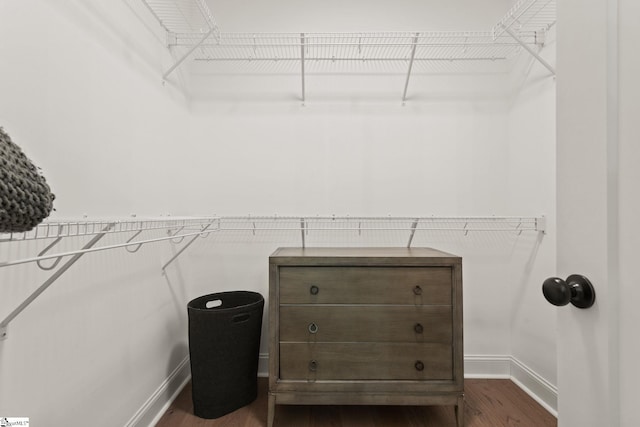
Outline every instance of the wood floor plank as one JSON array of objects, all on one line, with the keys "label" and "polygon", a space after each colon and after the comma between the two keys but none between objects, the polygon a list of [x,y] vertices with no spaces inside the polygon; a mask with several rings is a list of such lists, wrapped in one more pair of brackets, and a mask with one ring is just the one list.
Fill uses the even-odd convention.
[{"label": "wood floor plank", "polygon": [[[278,405],[276,410],[275,427],[455,427],[455,415],[453,406],[348,406]],[[468,379],[465,383],[465,411],[466,427],[557,427],[557,419],[510,380]],[[267,394],[268,382],[266,378],[259,378],[258,384],[259,390],[257,399],[252,403],[220,418],[209,420],[201,419],[193,414],[191,384],[186,386],[156,425],[156,427],[266,427],[267,411]]]},{"label": "wood floor plank", "polygon": [[368,427],[372,426],[374,422],[372,415],[371,407],[367,406],[358,406],[352,407],[340,406],[340,417],[341,425],[345,425],[350,419],[351,421],[350,427]]}]

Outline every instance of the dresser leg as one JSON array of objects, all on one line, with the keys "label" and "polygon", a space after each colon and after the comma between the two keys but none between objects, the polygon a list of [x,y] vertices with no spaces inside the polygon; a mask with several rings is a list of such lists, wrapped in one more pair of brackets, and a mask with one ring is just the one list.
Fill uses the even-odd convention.
[{"label": "dresser leg", "polygon": [[463,395],[458,397],[458,401],[455,410],[457,425],[457,427],[464,427],[464,397]]},{"label": "dresser leg", "polygon": [[273,427],[275,414],[275,395],[269,392],[268,397],[268,412],[267,427]]}]

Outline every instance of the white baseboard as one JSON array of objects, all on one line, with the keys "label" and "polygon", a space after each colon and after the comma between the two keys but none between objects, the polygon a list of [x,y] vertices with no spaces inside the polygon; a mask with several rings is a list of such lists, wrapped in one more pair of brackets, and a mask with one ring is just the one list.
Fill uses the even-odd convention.
[{"label": "white baseboard", "polygon": [[[466,355],[464,359],[465,378],[510,379],[553,415],[557,417],[557,388],[517,359],[509,355]],[[190,379],[190,374],[189,358],[187,356],[124,427],[153,427],[158,421]],[[258,363],[258,377],[268,377],[268,353],[260,353]]]},{"label": "white baseboard", "polygon": [[509,379],[511,375],[511,366],[512,360],[511,356],[497,355],[465,355],[464,360],[464,368],[465,378],[484,378]]},{"label": "white baseboard", "polygon": [[169,376],[125,425],[125,427],[152,427],[156,425],[159,420],[164,414],[191,378],[190,360],[188,355],[174,370]]},{"label": "white baseboard", "polygon": [[[125,427],[154,427],[191,378],[190,359],[188,355],[152,395],[125,425]],[[268,377],[268,353],[259,353],[258,377]]]},{"label": "white baseboard", "polygon": [[510,379],[548,411],[552,414],[557,417],[557,398],[558,392],[556,387],[516,358],[509,355],[465,355],[465,378],[506,378]]},{"label": "white baseboard", "polygon": [[558,392],[557,387],[549,382],[516,358],[512,357],[511,370],[511,380],[515,383],[548,411],[556,417],[558,416],[557,408]]}]

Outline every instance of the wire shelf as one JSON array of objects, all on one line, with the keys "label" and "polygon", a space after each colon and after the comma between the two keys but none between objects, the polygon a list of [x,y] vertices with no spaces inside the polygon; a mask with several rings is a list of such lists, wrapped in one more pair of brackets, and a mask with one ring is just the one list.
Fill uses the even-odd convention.
[{"label": "wire shelf", "polygon": [[544,231],[543,218],[539,217],[411,217],[362,217],[340,216],[255,216],[224,217],[224,216],[217,219],[216,231],[220,232],[229,231],[248,231],[255,233],[266,231],[332,231],[339,232],[344,231],[351,232],[374,231],[421,231],[432,230],[449,231],[454,230],[463,232],[480,231],[496,231],[515,232],[519,233],[523,231]]},{"label": "wire shelf", "polygon": [[[521,46],[508,35],[496,36],[491,32],[397,32],[375,33],[228,33],[220,32],[217,40],[207,39],[192,53],[195,60],[206,61],[299,61],[303,58],[310,62],[318,61],[335,62],[348,61],[357,62],[380,61],[410,61],[414,47],[413,61],[500,60],[512,58],[520,52]],[[201,41],[202,34],[180,33],[175,35],[175,46],[186,48]],[[535,33],[522,33],[526,43],[535,43]]]},{"label": "wire shelf", "polygon": [[250,216],[224,216],[147,219],[126,220],[68,221],[43,222],[29,232],[0,234],[0,243],[45,239],[53,239],[71,237],[92,236],[98,234],[108,234],[157,230],[178,230],[182,233],[189,232],[199,233],[206,227],[213,232],[240,231],[260,232],[267,231],[328,231],[338,232],[345,231],[404,231],[436,230],[449,231],[454,230],[466,232],[475,231],[504,231],[509,232],[536,231],[544,231],[543,217],[436,217],[432,216],[420,217],[391,217],[313,216]]},{"label": "wire shelf", "polygon": [[205,33],[212,29],[218,28],[214,17],[204,0],[141,0],[147,7],[160,24],[167,32],[174,33],[182,32]]},{"label": "wire shelf", "polygon": [[220,217],[217,222],[213,239],[216,243],[239,244],[284,244],[303,247],[314,246],[337,246],[342,247],[365,246],[402,246],[411,247],[414,242],[423,242],[426,236],[438,236],[450,240],[457,234],[463,238],[476,233],[492,235],[499,234],[511,235],[517,238],[524,232],[545,232],[545,217],[409,217],[397,217],[305,216],[246,216],[244,217]]},{"label": "wire shelf", "polygon": [[109,220],[105,219],[93,221],[80,220],[56,221],[45,221],[29,231],[17,233],[0,233],[0,242],[8,242],[69,237],[91,236],[101,233],[107,234],[165,229],[170,230],[183,229],[189,231],[198,230],[215,221],[214,217],[193,217],[189,218],[177,218]]},{"label": "wire shelf", "polygon": [[519,35],[527,33],[547,32],[556,22],[556,0],[520,0],[509,10],[502,20],[495,25],[492,30],[495,38],[499,38],[503,35],[507,28],[512,30]]},{"label": "wire shelf", "polygon": [[186,49],[198,47],[193,53],[193,59],[201,61],[310,61],[327,61],[331,62],[350,61],[358,62],[375,61],[408,61],[413,53],[414,61],[477,61],[510,59],[521,52],[521,45],[505,32],[506,28],[514,31],[522,43],[529,45],[539,45],[543,43],[540,32],[549,30],[556,22],[556,0],[519,0],[504,17],[487,32],[417,32],[301,33],[217,33],[217,37],[203,40],[203,33],[217,26],[213,17],[203,0],[143,0],[155,16],[172,35],[169,46]]},{"label": "wire shelf", "polygon": [[[43,270],[57,270],[0,322],[0,340],[7,339],[7,326],[64,273],[85,254],[119,248],[124,248],[131,253],[137,252],[144,244],[166,241],[180,244],[186,237],[190,237],[161,268],[162,272],[199,238],[208,236],[212,232],[218,235],[227,234],[233,241],[251,243],[251,240],[237,238],[237,233],[252,236],[265,233],[298,234],[301,247],[306,247],[308,236],[328,236],[321,244],[329,243],[335,246],[340,236],[357,235],[362,237],[366,233],[402,233],[407,240],[406,246],[411,247],[415,233],[421,231],[444,231],[459,230],[466,235],[471,232],[512,232],[518,235],[525,231],[544,232],[545,222],[543,217],[391,217],[309,216],[225,216],[123,220],[75,221],[44,222],[28,232],[0,234],[0,241],[4,243],[45,239],[54,239],[51,243],[35,257],[0,262],[0,268],[35,262]],[[50,249],[57,245],[60,240],[69,237],[91,237],[80,249],[64,252],[50,253]],[[98,242],[107,234],[133,232],[126,242],[99,246]],[[168,236],[134,240],[142,231],[166,229]],[[388,240],[388,246],[397,246],[397,240]],[[53,260],[52,264],[46,266],[42,264],[43,260]],[[59,267],[63,258],[67,260]]]},{"label": "wire shelf", "polygon": [[[503,19],[486,32],[407,32],[315,33],[221,33],[203,0],[142,0],[167,32],[168,45],[178,59],[163,75],[163,81],[187,59],[212,63],[224,63],[233,67],[232,72],[299,72],[301,77],[301,101],[305,103],[305,73],[323,73],[366,72],[373,66],[377,67],[376,73],[394,74],[403,71],[406,75],[402,102],[406,101],[409,82],[413,70],[423,73],[505,73],[514,59],[525,49],[555,75],[555,69],[536,52],[544,44],[546,31],[555,24],[556,15],[555,0],[519,0]],[[227,66],[211,68],[208,72],[215,74],[214,68],[224,73],[229,71]],[[201,17],[191,24],[188,17]],[[203,18],[206,25],[199,23]]]}]

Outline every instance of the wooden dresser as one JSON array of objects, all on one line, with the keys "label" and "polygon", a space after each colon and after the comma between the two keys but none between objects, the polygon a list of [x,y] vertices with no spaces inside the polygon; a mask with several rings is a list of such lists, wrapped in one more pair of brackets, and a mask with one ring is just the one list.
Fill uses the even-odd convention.
[{"label": "wooden dresser", "polygon": [[428,248],[279,248],[269,258],[269,318],[270,338],[268,427],[273,426],[276,404],[454,405],[458,427],[463,427],[464,402],[463,394],[462,262],[460,257]]}]

